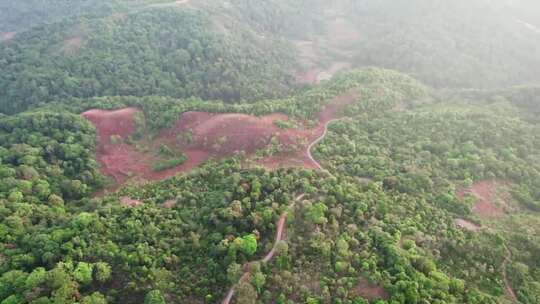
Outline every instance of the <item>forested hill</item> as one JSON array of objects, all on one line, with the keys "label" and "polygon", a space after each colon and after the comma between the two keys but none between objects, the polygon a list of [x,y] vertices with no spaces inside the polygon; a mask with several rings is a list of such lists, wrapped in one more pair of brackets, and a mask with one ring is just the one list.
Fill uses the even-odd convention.
[{"label": "forested hill", "polygon": [[[343,18],[351,23],[352,29],[358,33],[358,39],[351,42],[353,46],[334,55],[334,60],[345,60],[357,66],[374,65],[398,70],[412,75],[438,88],[488,88],[540,82],[540,53],[534,50],[540,49],[540,3],[528,0],[509,1],[499,0],[494,1],[472,0],[442,1],[421,0],[401,1],[384,0],[380,1],[355,1],[349,0],[325,1],[269,1],[262,5],[255,5],[249,1],[236,0],[234,8],[249,22],[267,30],[279,32],[293,39],[306,40],[319,44],[328,22]],[[326,44],[324,53],[334,46]],[[343,57],[343,51],[348,53]]]},{"label": "forested hill", "polygon": [[[64,3],[50,8],[47,18],[33,17],[30,23],[43,25],[7,35],[11,38],[0,45],[0,111],[6,113],[20,112],[33,104],[73,97],[90,97],[112,95],[158,95],[174,97],[197,97],[229,101],[252,100],[286,95],[294,85],[294,75],[300,55],[307,56],[317,66],[331,66],[336,63],[349,67],[379,66],[399,70],[438,88],[487,88],[540,83],[540,76],[540,32],[535,20],[540,18],[538,4],[521,1],[514,2],[496,1],[486,4],[481,0],[444,2],[423,0],[403,1],[327,1],[275,0],[259,3],[241,0],[227,2],[199,1],[118,1],[110,2],[94,0]],[[17,16],[20,20],[39,13],[42,3],[31,7],[25,3],[9,5],[10,16]],[[305,50],[294,46],[306,43],[313,46]]]},{"label": "forested hill", "polygon": [[111,11],[121,3],[121,1],[83,0],[49,0],[45,1],[41,0],[26,0],[22,1],[0,1],[0,32],[23,31],[39,25],[45,23],[57,21],[69,16],[85,15],[102,12]]},{"label": "forested hill", "polygon": [[[505,3],[501,1],[441,1],[415,0],[411,1],[371,1],[358,5],[357,19],[360,31],[366,35],[359,47],[358,58],[361,62],[389,67],[408,72],[438,87],[494,87],[540,81],[540,53],[536,51],[540,48],[540,33],[528,27],[518,9],[522,3]],[[530,4],[530,15],[536,15],[532,22],[540,19],[540,9],[538,4]]]},{"label": "forested hill", "polygon": [[176,97],[198,96],[207,99],[220,99],[231,101],[276,97],[287,93],[292,80],[291,72],[294,67],[293,54],[285,42],[270,36],[261,36],[225,16],[210,18],[209,13],[174,4],[163,6],[145,6],[99,18],[88,17],[72,18],[20,33],[15,39],[0,45],[0,68],[3,72],[0,78],[0,108],[2,112],[13,113],[26,109],[32,104],[70,97],[88,97],[108,95],[160,95]]}]

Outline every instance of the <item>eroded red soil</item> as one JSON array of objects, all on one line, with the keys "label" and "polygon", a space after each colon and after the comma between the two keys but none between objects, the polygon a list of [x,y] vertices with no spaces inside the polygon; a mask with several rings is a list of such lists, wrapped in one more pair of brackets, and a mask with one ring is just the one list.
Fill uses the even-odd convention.
[{"label": "eroded red soil", "polygon": [[[186,149],[185,153],[188,159],[185,163],[175,168],[157,172],[152,169],[152,165],[156,158],[152,153],[147,153],[139,151],[134,145],[126,143],[129,137],[136,131],[135,115],[141,111],[133,107],[113,111],[97,110],[91,110],[81,114],[96,127],[98,135],[97,144],[96,158],[100,166],[102,173],[112,177],[118,185],[129,179],[156,180],[164,179],[173,176],[179,172],[189,171],[209,158],[209,153],[194,149]],[[119,141],[113,137],[121,137]]]},{"label": "eroded red soil", "polygon": [[136,207],[143,204],[143,202],[138,200],[133,199],[128,197],[121,197],[120,200],[120,204],[125,207]]},{"label": "eroded red soil", "polygon": [[366,278],[361,277],[356,287],[353,291],[354,294],[362,297],[369,300],[384,299],[389,299],[389,295],[382,287],[377,285],[370,282]]},{"label": "eroded red soil", "polygon": [[68,53],[74,53],[81,49],[83,42],[83,37],[79,36],[75,36],[65,40],[62,47],[63,52]]},{"label": "eroded red soil", "polygon": [[[299,127],[290,129],[281,129],[276,125],[276,121],[288,121],[289,117],[283,114],[272,114],[260,117],[243,114],[192,112],[182,113],[173,127],[163,131],[155,138],[150,141],[142,143],[143,149],[133,144],[127,144],[129,138],[136,130],[136,114],[143,115],[138,108],[127,108],[113,111],[93,110],[82,113],[97,129],[98,140],[96,157],[101,167],[102,173],[112,177],[118,185],[130,180],[161,180],[175,175],[180,172],[187,172],[211,158],[219,159],[225,157],[229,157],[241,152],[245,153],[247,159],[253,158],[255,152],[276,143],[282,147],[281,152],[268,157],[249,162],[272,169],[293,166],[314,169],[319,167],[308,157],[307,146],[323,134],[327,121],[342,116],[343,108],[357,99],[357,92],[349,92],[334,99],[319,115],[319,125],[315,128],[308,128],[306,122],[298,122]],[[174,168],[158,172],[154,171],[152,166],[158,158],[156,151],[161,144],[166,144],[175,150],[184,152],[188,161]]]},{"label": "eroded red soil", "polygon": [[466,230],[475,232],[482,228],[480,226],[464,219],[458,218],[456,219],[455,220],[455,224],[459,227]]},{"label": "eroded red soil", "polygon": [[16,32],[4,32],[0,33],[0,42],[3,42],[8,41],[14,38],[16,34]]},{"label": "eroded red soil", "polygon": [[466,195],[471,195],[475,198],[475,202],[473,206],[472,211],[476,214],[482,217],[495,217],[500,216],[504,214],[504,210],[499,206],[495,203],[497,198],[497,191],[500,187],[500,183],[493,181],[481,181],[466,189],[459,190],[457,194],[460,199],[463,199]]}]

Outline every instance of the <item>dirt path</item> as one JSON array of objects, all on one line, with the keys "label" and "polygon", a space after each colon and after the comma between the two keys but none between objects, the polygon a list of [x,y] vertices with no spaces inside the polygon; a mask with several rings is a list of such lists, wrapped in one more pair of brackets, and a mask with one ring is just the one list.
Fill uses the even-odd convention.
[{"label": "dirt path", "polygon": [[540,28],[534,25],[520,19],[514,18],[514,21],[521,25],[522,25],[531,31],[536,32],[534,33],[540,34]]},{"label": "dirt path", "polygon": [[[503,241],[503,246],[506,252],[503,262],[501,265],[501,272],[503,279],[503,280],[505,287],[505,291],[506,295],[512,302],[516,303],[520,303],[518,299],[508,278],[507,271],[506,269],[508,264],[512,261],[512,253],[507,246],[505,241]],[[482,227],[483,230],[492,233],[499,231],[500,230],[489,227]]]},{"label": "dirt path", "polygon": [[315,165],[319,170],[325,170],[320,164],[319,162],[315,160],[311,152],[312,148],[325,138],[328,132],[328,125],[332,123],[340,120],[343,118],[339,118],[337,119],[332,119],[328,121],[324,124],[324,130],[320,137],[319,137],[312,142],[307,148],[306,153],[308,157]]},{"label": "dirt path", "polygon": [[515,303],[519,303],[519,302],[515,293],[507,276],[507,270],[506,272],[507,265],[512,259],[512,254],[511,252],[506,245],[506,243],[502,243],[507,253],[503,262],[501,266],[502,268],[502,273],[503,279],[505,286],[505,290],[508,297]]},{"label": "dirt path", "polygon": [[[277,226],[276,234],[274,244],[271,250],[267,253],[263,259],[257,260],[260,262],[267,263],[274,257],[278,243],[283,240],[283,233],[285,229],[285,225],[287,216],[290,209],[294,207],[295,203],[302,199],[306,194],[301,194],[296,197],[291,205],[281,215],[278,221]],[[237,283],[230,288],[222,302],[222,304],[229,304],[233,297],[235,292],[235,288],[241,283],[247,280],[251,275],[250,264],[257,261],[253,261],[246,264],[245,267],[246,270]]]}]

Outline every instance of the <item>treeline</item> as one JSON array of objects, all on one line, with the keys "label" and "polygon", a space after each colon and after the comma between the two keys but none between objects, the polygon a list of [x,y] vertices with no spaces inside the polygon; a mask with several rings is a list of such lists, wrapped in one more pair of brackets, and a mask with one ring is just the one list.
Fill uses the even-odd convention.
[{"label": "treeline", "polygon": [[286,43],[270,37],[262,38],[236,23],[214,25],[209,15],[198,11],[174,7],[144,9],[124,14],[116,14],[102,18],[77,18],[21,33],[16,39],[0,46],[0,67],[3,72],[0,78],[0,110],[5,113],[16,113],[36,104],[71,97],[83,97],[127,95],[141,96],[154,95],[177,97],[197,96],[206,99],[221,99],[226,101],[255,100],[280,96],[289,92],[292,79],[290,71],[294,64]]},{"label": "treeline", "polygon": [[375,68],[364,68],[341,73],[329,81],[322,84],[297,93],[286,98],[261,100],[250,103],[228,103],[220,100],[204,101],[199,98],[178,99],[169,97],[155,96],[136,97],[132,96],[117,96],[90,98],[71,98],[56,102],[52,102],[44,106],[36,108],[30,112],[44,112],[66,111],[76,114],[95,108],[112,110],[131,106],[141,108],[144,113],[149,131],[154,132],[170,127],[176,122],[181,113],[189,111],[204,111],[222,113],[243,113],[255,115],[263,115],[278,112],[305,119],[315,119],[317,114],[337,96],[354,91],[361,102],[352,103],[346,110],[348,116],[366,112],[375,113],[382,113],[387,110],[400,105],[418,102],[428,98],[428,89],[419,82],[408,76],[394,71]]}]

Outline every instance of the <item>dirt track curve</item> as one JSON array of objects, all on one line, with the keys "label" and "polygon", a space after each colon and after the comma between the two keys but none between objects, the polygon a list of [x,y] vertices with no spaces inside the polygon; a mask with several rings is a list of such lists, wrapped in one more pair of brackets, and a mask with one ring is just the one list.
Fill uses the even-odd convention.
[{"label": "dirt track curve", "polygon": [[312,148],[317,144],[324,139],[327,134],[329,124],[340,120],[343,118],[339,118],[337,119],[332,119],[326,122],[324,126],[324,130],[320,137],[319,137],[312,142],[307,148],[306,152],[308,157],[315,165],[319,170],[325,170],[320,164],[319,162],[315,160],[311,152]]},{"label": "dirt track curve", "polygon": [[[291,205],[281,215],[278,221],[275,239],[274,244],[271,250],[266,254],[264,258],[258,261],[260,262],[267,263],[274,257],[278,243],[283,240],[283,234],[285,227],[286,220],[288,213],[289,209],[293,208],[296,202],[302,199],[306,194],[301,194],[296,197]],[[246,264],[244,268],[246,269],[245,273],[242,275],[237,284],[234,285],[230,288],[221,304],[229,304],[235,292],[235,288],[241,283],[247,280],[251,276],[250,264],[257,261],[253,261]]]},{"label": "dirt track curve", "polygon": [[[296,202],[302,199],[306,194],[301,194],[295,198],[292,204],[282,213],[278,222],[274,244],[271,250],[267,253],[263,259],[259,260],[260,262],[267,263],[274,257],[276,251],[277,245],[279,241],[283,240],[283,234],[285,227],[286,219],[288,212],[288,210],[292,208]],[[306,153],[308,157],[316,167],[317,169],[322,171],[326,171],[320,164],[313,156],[311,152],[312,148],[320,142],[325,138],[328,132],[328,126],[331,124],[344,118],[336,118],[327,121],[324,125],[324,130],[322,134],[317,138],[311,142],[307,148]],[[249,278],[251,274],[249,264],[251,263],[247,263],[246,271],[241,277],[238,282],[230,288],[222,302],[222,304],[229,304],[233,297],[235,292],[235,288],[241,283],[245,281]]]},{"label": "dirt track curve", "polygon": [[502,271],[503,279],[505,285],[505,289],[507,294],[511,299],[514,303],[519,303],[519,302],[515,293],[508,279],[507,274],[506,268],[508,263],[511,262],[512,258],[512,254],[511,252],[506,245],[506,243],[503,243],[504,247],[507,253],[503,262],[501,266],[502,267]]},{"label": "dirt track curve", "polygon": [[[501,271],[503,279],[503,282],[505,286],[505,292],[512,302],[516,303],[520,303],[509,280],[508,279],[507,272],[506,268],[507,268],[508,263],[512,261],[512,253],[507,246],[505,241],[503,241],[503,246],[506,252],[503,262],[501,265]],[[498,230],[488,227],[484,227],[483,229],[488,232],[493,232]]]}]

